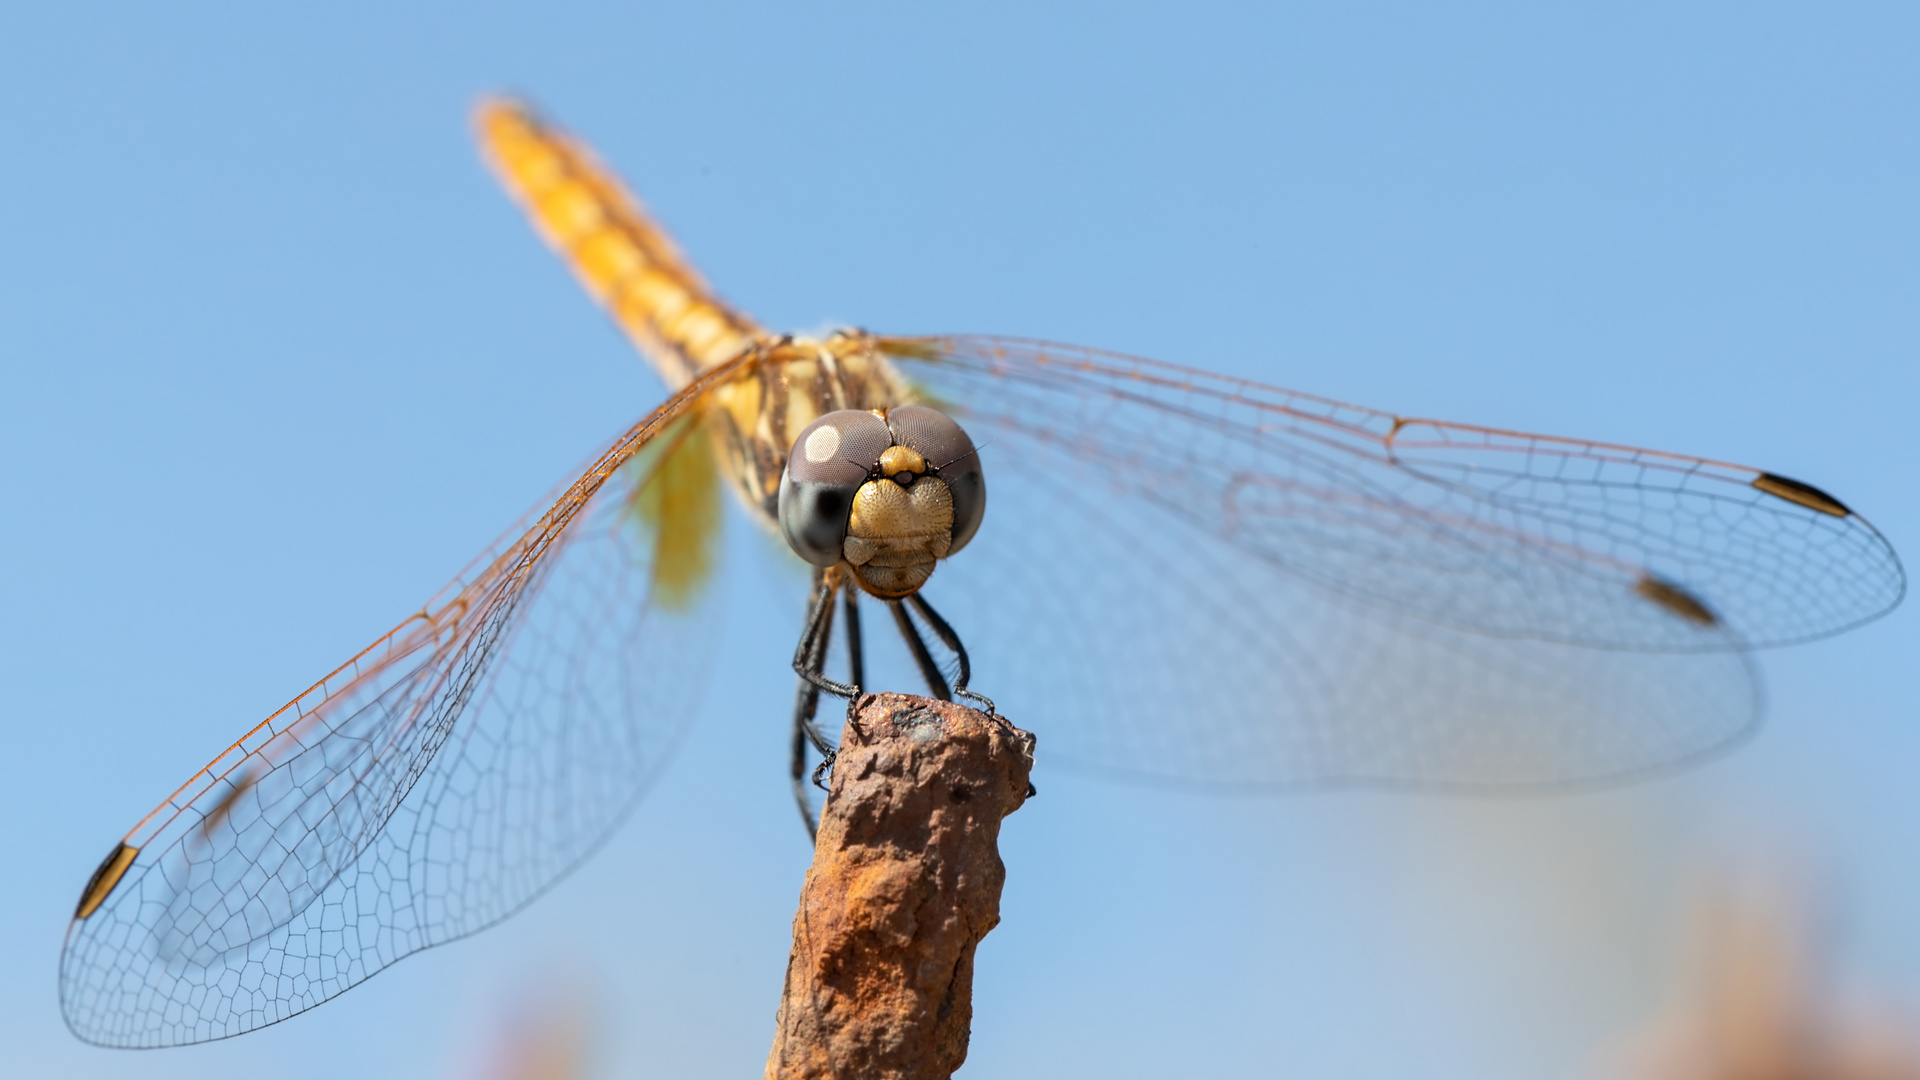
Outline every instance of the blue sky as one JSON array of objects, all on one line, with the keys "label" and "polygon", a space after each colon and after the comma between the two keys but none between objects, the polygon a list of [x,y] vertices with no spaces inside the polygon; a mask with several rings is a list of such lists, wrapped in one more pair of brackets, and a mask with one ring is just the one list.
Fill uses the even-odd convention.
[{"label": "blue sky", "polygon": [[[607,1076],[732,1077],[763,1062],[806,850],[784,799],[781,735],[799,593],[756,536],[732,530],[727,667],[681,760],[613,844],[553,894],[497,930],[406,962],[308,1016],[222,1045],[136,1055],[84,1048],[60,1026],[53,969],[73,897],[114,838],[216,750],[411,609],[583,457],[660,397],[651,376],[540,247],[476,160],[465,117],[481,92],[523,92],[583,134],[634,184],[723,291],[772,326],[1012,333],[1128,350],[1419,415],[1647,445],[1762,466],[1828,487],[1907,549],[1920,537],[1912,406],[1920,397],[1920,84],[1910,53],[1920,19],[1907,5],[1617,4],[1582,12],[1517,4],[1117,5],[338,5],[10,5],[0,11],[0,612],[9,862],[0,896],[0,1043],[40,1076],[468,1076],[506,1015],[558,984],[587,986],[602,1012],[598,1051]],[[1667,1000],[1687,897],[1720,866],[1759,860],[1811,868],[1836,928],[1835,982],[1855,996],[1920,991],[1920,870],[1915,869],[1920,631],[1905,611],[1845,637],[1764,656],[1769,727],[1738,755],[1686,776],[1594,796],[1492,803],[1370,794],[1256,800],[1147,792],[1057,773],[1006,828],[1007,919],[980,951],[972,1061],[963,1075],[1573,1077]]]}]

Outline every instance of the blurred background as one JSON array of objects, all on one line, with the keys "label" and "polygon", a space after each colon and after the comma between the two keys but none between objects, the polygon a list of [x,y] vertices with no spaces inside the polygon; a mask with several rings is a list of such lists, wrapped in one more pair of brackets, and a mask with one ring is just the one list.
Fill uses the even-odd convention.
[{"label": "blurred background", "polygon": [[[54,992],[60,938],[86,875],[130,824],[243,730],[409,612],[569,469],[662,396],[653,378],[500,194],[470,145],[466,112],[483,91],[523,92],[600,148],[726,294],[773,327],[992,332],[1060,339],[1182,362],[1416,415],[1640,444],[1751,464],[1819,484],[1867,515],[1911,558],[1920,548],[1920,364],[1920,13],[1910,5],[1612,4],[1581,14],[1516,3],[1401,4],[585,4],[5,5],[0,15],[0,637],[8,859],[0,892],[0,1034],[13,1076],[743,1077],[765,1062],[807,847],[786,799],[783,737],[803,579],[736,517],[730,524],[726,666],[680,759],[610,846],[535,906],[484,935],[412,958],[315,1012],[227,1043],[150,1053],[94,1050],[63,1029]],[[1736,1075],[1685,1062],[1730,993],[1876,1048],[1920,1027],[1920,623],[1908,610],[1842,637],[1760,657],[1771,710],[1758,740],[1698,772],[1614,791],[1526,801],[1350,794],[1257,799],[1139,790],[1047,769],[1041,728],[1040,798],[1006,823],[1004,924],[980,948],[969,1076],[1495,1078]]]}]

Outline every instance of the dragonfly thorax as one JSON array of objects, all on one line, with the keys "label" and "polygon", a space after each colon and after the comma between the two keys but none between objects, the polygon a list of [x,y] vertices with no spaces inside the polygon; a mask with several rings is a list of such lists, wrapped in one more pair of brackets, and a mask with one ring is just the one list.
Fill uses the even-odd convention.
[{"label": "dragonfly thorax", "polygon": [[876,596],[894,599],[914,593],[927,581],[938,561],[955,553],[969,541],[982,520],[985,501],[984,482],[973,445],[959,425],[940,411],[922,406],[905,406],[885,411],[838,410],[819,417],[796,437],[780,485],[778,514],[782,532],[796,553],[813,565],[828,567],[845,564],[862,589]]}]

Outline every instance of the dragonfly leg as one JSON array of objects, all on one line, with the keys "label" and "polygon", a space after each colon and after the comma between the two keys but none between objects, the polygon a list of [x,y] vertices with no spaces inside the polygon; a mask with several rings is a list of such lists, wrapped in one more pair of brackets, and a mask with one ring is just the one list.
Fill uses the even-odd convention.
[{"label": "dragonfly leg", "polygon": [[817,702],[817,690],[853,700],[862,693],[858,684],[841,683],[826,677],[823,672],[826,647],[831,634],[834,594],[839,585],[822,573],[816,573],[815,596],[810,606],[805,627],[793,659],[793,668],[805,684],[816,691],[813,700]]},{"label": "dragonfly leg", "polygon": [[846,632],[849,657],[850,683],[856,687],[864,685],[863,644],[857,602],[858,589],[849,586],[843,591]]},{"label": "dragonfly leg", "polygon": [[[913,593],[907,599],[927,622],[935,634],[957,656],[958,670],[953,689],[955,694],[983,704],[987,713],[1010,731],[1012,726],[998,715],[994,704],[990,699],[966,688],[970,677],[970,662],[963,644],[956,633],[919,593]],[[1026,795],[1029,799],[1038,795],[1038,789],[1029,780]],[[924,644],[919,644],[916,637],[915,643],[919,645],[916,656],[925,654]]]},{"label": "dragonfly leg", "polygon": [[970,660],[962,642],[957,634],[918,592],[910,595],[907,600],[927,623],[937,638],[956,655],[958,666],[957,676],[953,685],[953,694],[982,704],[989,715],[998,716],[993,702],[989,698],[968,689],[970,678]]},{"label": "dragonfly leg", "polygon": [[805,785],[807,740],[800,726],[796,724],[793,734],[791,753],[791,787],[797,808],[811,841],[816,838],[817,828]]},{"label": "dragonfly leg", "polygon": [[900,600],[888,600],[888,604],[894,616],[897,625],[934,697],[948,701],[953,699],[944,675],[932,657],[920,633]]},{"label": "dragonfly leg", "polygon": [[842,694],[850,689],[857,695],[857,686],[850,687],[824,678],[821,674],[832,629],[835,585],[816,572],[816,588],[793,663],[800,680],[796,692],[791,745],[791,781],[797,806],[811,838],[816,829],[806,789],[808,774],[806,758],[809,746],[822,755],[822,762],[811,776],[817,786],[825,770],[831,765],[835,751],[814,722],[821,690]]}]

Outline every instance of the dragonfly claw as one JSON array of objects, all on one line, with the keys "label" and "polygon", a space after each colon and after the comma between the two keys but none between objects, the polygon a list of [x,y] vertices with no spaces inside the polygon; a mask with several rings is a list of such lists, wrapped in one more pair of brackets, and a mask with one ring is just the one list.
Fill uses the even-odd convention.
[{"label": "dragonfly claw", "polygon": [[824,780],[830,772],[837,757],[837,749],[827,751],[812,773],[811,782],[822,791],[830,791],[829,785]]}]

